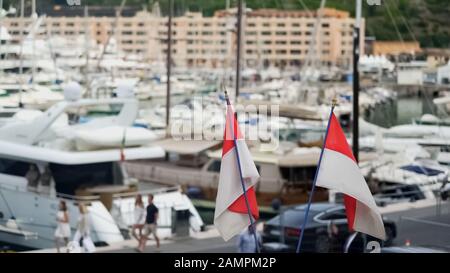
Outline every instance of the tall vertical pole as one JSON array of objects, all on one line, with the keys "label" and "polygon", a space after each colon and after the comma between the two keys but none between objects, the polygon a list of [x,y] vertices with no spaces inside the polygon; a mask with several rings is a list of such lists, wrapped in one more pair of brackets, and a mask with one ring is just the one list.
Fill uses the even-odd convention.
[{"label": "tall vertical pole", "polygon": [[353,56],[353,127],[353,143],[352,147],[354,156],[357,162],[359,159],[359,92],[360,88],[359,75],[359,71],[358,67],[360,54],[360,32],[361,22],[362,4],[362,0],[356,0],[356,19],[354,27]]},{"label": "tall vertical pole", "polygon": [[[3,41],[1,35],[2,28],[1,21],[3,18],[2,19],[2,14],[0,14],[0,46],[1,47]],[[3,11],[3,0],[0,0],[0,13]],[[0,52],[0,61],[2,58],[2,56]],[[5,11],[6,12],[5,16],[7,16],[7,12]],[[1,72],[3,72],[2,70]]]},{"label": "tall vertical pole", "polygon": [[85,4],[84,9],[84,21],[85,41],[85,69],[84,73],[85,81],[85,86],[86,90],[85,94],[86,98],[91,96],[90,92],[89,71],[89,45],[90,41],[89,37],[89,24],[88,20],[89,20],[88,6],[89,5]]},{"label": "tall vertical pole", "polygon": [[171,85],[170,81],[171,71],[172,57],[171,59],[172,51],[172,28],[173,4],[173,0],[169,0],[168,28],[167,41],[167,67],[166,71],[167,75],[167,81],[166,88],[167,86],[166,95],[166,134],[167,136],[169,131],[170,115],[170,97]]},{"label": "tall vertical pole", "polygon": [[25,39],[24,34],[25,23],[24,22],[24,0],[21,0],[20,12],[21,30],[21,38],[20,57],[20,65],[19,69],[20,79],[20,83],[19,102],[19,107],[22,108],[23,106],[22,100],[23,90],[23,47]]},{"label": "tall vertical pole", "polygon": [[242,0],[238,0],[238,4],[237,23],[237,44],[236,65],[236,79],[235,83],[236,87],[235,92],[235,101],[237,101],[239,95],[240,83],[240,73],[241,65],[240,67],[241,55],[241,49],[242,23],[242,9],[243,3],[242,5]]}]

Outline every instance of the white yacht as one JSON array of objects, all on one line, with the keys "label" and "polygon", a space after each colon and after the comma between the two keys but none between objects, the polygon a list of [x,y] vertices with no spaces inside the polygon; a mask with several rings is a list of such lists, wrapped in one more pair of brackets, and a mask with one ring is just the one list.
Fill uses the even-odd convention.
[{"label": "white yacht", "polygon": [[[128,234],[126,230],[132,223],[134,196],[139,193],[146,194],[155,190],[138,192],[138,181],[128,175],[123,163],[128,160],[160,158],[164,156],[164,150],[160,147],[150,145],[155,135],[146,129],[131,127],[138,113],[138,101],[131,98],[119,98],[98,100],[88,99],[79,99],[79,95],[65,90],[66,100],[59,102],[44,112],[37,111],[13,118],[0,128],[0,242],[31,249],[49,248],[54,246],[54,231],[56,227],[56,214],[59,200],[65,200],[69,211],[71,228],[75,229],[78,216],[77,204],[82,201],[88,206],[92,238],[97,245],[107,245],[124,240]],[[161,208],[161,226],[167,230],[169,235],[172,222],[172,209],[184,208],[190,212],[190,227],[194,230],[201,230],[203,222],[190,201],[178,188],[168,190],[157,189],[155,196],[155,204]],[[99,105],[111,105],[122,110],[115,116],[101,117],[82,121],[81,117],[86,108]]]}]

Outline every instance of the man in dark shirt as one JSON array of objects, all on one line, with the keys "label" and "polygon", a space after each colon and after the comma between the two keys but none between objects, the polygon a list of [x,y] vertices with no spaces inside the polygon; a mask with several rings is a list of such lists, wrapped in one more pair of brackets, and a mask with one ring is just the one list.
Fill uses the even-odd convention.
[{"label": "man in dark shirt", "polygon": [[158,213],[158,209],[153,203],[153,195],[149,193],[148,198],[148,204],[146,210],[146,219],[143,231],[143,235],[142,235],[138,249],[141,252],[143,252],[147,241],[150,234],[153,233],[154,236],[156,241],[156,245],[159,250],[160,243],[159,239],[157,235],[157,225]]}]

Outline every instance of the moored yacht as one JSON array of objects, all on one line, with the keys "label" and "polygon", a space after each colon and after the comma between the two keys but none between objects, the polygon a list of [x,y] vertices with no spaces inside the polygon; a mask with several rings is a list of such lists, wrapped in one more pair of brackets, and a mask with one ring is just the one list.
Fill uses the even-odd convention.
[{"label": "moored yacht", "polygon": [[[88,206],[92,240],[98,245],[110,244],[121,241],[128,236],[127,229],[132,223],[133,205],[134,196],[139,193],[144,194],[154,192],[155,188],[144,192],[138,192],[139,187],[138,180],[129,176],[124,166],[125,160],[138,160],[164,157],[164,152],[162,148],[151,144],[155,134],[143,128],[131,127],[138,113],[138,102],[131,98],[104,99],[100,101],[91,99],[81,99],[73,86],[65,90],[66,100],[55,104],[45,112],[37,111],[27,119],[13,118],[0,129],[0,241],[25,248],[36,249],[54,247],[53,233],[56,227],[56,214],[59,200],[65,200],[69,212],[72,231],[76,228],[76,220],[78,216],[77,204],[82,202]],[[172,208],[183,207],[191,212],[191,228],[200,229],[203,223],[188,198],[177,189],[163,190],[159,188],[155,197],[155,204],[166,209],[161,211],[162,226],[170,227],[172,218]],[[82,115],[86,107],[99,105],[120,106],[118,115],[85,120]]]}]

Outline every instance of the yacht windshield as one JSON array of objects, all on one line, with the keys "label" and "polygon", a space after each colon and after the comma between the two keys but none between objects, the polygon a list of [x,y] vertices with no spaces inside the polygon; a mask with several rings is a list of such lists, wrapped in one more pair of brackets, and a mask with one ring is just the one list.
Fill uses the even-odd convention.
[{"label": "yacht windshield", "polygon": [[77,165],[64,165],[51,163],[50,168],[54,178],[57,192],[67,194],[74,195],[76,190],[82,186],[85,187],[91,187],[96,185],[113,184],[114,182],[113,167],[113,163],[109,162],[104,163],[87,164]]}]

